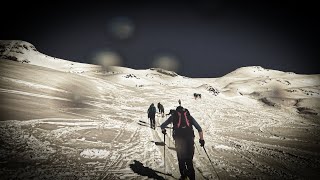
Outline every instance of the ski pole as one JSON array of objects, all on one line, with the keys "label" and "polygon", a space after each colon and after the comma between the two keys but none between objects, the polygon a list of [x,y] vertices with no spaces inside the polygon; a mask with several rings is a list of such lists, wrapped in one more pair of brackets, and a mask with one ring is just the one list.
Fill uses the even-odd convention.
[{"label": "ski pole", "polygon": [[213,164],[204,146],[203,147],[203,148],[212,166],[214,170],[217,175],[218,179],[220,180],[219,176],[216,170],[215,169]]},{"label": "ski pole", "polygon": [[196,148],[199,155],[200,155],[200,152],[197,145],[195,145]]},{"label": "ski pole", "polygon": [[[169,140],[169,148],[170,146],[170,138]],[[171,129],[169,129],[170,131],[170,135],[171,133]]]},{"label": "ski pole", "polygon": [[164,172],[166,175],[166,169],[165,156],[165,135],[167,134],[164,134]]}]

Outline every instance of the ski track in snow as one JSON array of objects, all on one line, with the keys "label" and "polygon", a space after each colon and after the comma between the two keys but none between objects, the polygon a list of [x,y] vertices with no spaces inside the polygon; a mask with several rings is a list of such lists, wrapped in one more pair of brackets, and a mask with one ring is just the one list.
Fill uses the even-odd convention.
[{"label": "ski track in snow", "polygon": [[[293,171],[287,168],[288,164],[283,164],[280,158],[291,158],[295,164],[299,161],[311,161],[304,158],[286,151],[292,150],[285,147],[280,152],[278,147],[271,144],[265,144],[258,141],[245,140],[234,137],[225,137],[218,134],[221,132],[225,133],[236,129],[265,138],[275,136],[266,128],[273,127],[283,126],[284,124],[273,119],[287,118],[286,124],[295,123],[295,121],[281,114],[275,115],[270,112],[257,112],[253,111],[235,103],[231,105],[216,96],[215,101],[219,106],[212,104],[209,99],[196,100],[197,105],[189,109],[193,115],[198,121],[202,127],[206,127],[214,131],[205,131],[206,146],[211,159],[214,163],[214,167],[212,167],[201,147],[199,146],[196,133],[195,143],[196,147],[194,160],[197,179],[217,179],[216,170],[220,177],[236,178],[249,176],[257,178],[275,176],[288,179],[297,177]],[[36,134],[44,130],[38,125],[56,126],[60,128],[51,131],[48,136],[43,133],[38,137],[45,139],[45,145],[36,145],[42,142],[33,135],[35,132],[26,132],[27,129],[23,130],[18,142],[23,139],[34,146],[38,146],[46,149],[47,154],[41,153],[30,159],[50,159],[50,156],[58,151],[50,147],[50,141],[57,141],[57,139],[63,139],[71,142],[65,142],[62,147],[68,147],[70,152],[76,152],[81,159],[90,160],[85,164],[94,167],[96,174],[100,174],[97,178],[107,179],[112,178],[137,178],[139,175],[132,174],[129,176],[122,171],[127,168],[131,162],[131,157],[139,157],[139,153],[147,153],[151,157],[143,162],[156,168],[163,167],[163,146],[156,147],[151,141],[163,141],[163,137],[159,128],[155,131],[143,126],[138,126],[134,123],[141,119],[141,114],[142,113],[131,114],[135,119],[131,120],[119,121],[115,119],[122,119],[127,116],[127,111],[123,111],[117,115],[111,118],[107,115],[101,116],[104,121],[88,116],[87,119],[43,119],[24,121],[20,122],[16,121],[3,122],[2,125],[12,126],[19,129],[25,126],[30,126],[35,127]],[[78,131],[91,129],[100,129],[104,131],[115,128],[116,132],[109,143],[87,141],[85,138],[78,137],[74,139],[67,137]],[[166,172],[171,174],[175,177],[179,177],[179,173],[175,151],[168,148],[169,143],[174,148],[174,142],[169,133],[166,138]],[[77,141],[93,145],[97,148],[86,148],[80,149],[75,146],[69,148],[69,143],[76,143]],[[47,97],[24,92],[5,90],[3,88],[1,92],[40,97]],[[125,142],[119,143],[129,129],[131,136]],[[129,102],[124,98],[120,98],[119,106]],[[155,99],[162,94],[159,93],[150,97],[145,97],[145,99]],[[183,101],[186,105],[195,103],[193,99]],[[262,121],[257,124],[244,121],[250,117],[252,121]],[[218,122],[229,122],[230,126],[220,126]],[[141,135],[147,132],[144,136],[146,142],[139,142]],[[157,118],[157,125],[163,122],[166,118]],[[149,147],[149,153],[140,148],[145,146]],[[268,158],[272,154],[272,164],[264,158]],[[215,110],[210,113],[203,111],[208,108]],[[229,156],[239,160],[235,162],[227,158]],[[157,159],[158,167],[152,163],[153,159]],[[270,119],[261,118],[262,113],[267,117],[273,117]],[[168,98],[174,97],[174,94],[166,94]],[[247,116],[242,113],[241,117],[237,112],[246,112]],[[88,177],[92,177],[92,174],[88,173]],[[31,149],[35,152],[38,149]],[[170,175],[166,179],[171,179]],[[104,103],[98,103],[97,106]],[[210,107],[206,106],[210,103]],[[143,120],[147,121],[145,117]]]},{"label": "ski track in snow", "polygon": [[[4,98],[8,95],[16,97],[31,97],[36,100],[44,99],[50,102],[55,102],[56,107],[49,106],[45,108],[55,111],[57,117],[49,117],[18,120],[11,119],[0,122],[0,170],[0,175],[5,179],[116,179],[148,179],[148,177],[134,172],[130,167],[134,160],[141,162],[144,166],[156,171],[158,175],[168,179],[175,179],[179,178],[179,172],[174,144],[170,128],[167,132],[165,147],[157,144],[163,142],[163,135],[159,127],[153,130],[148,126],[147,111],[150,104],[161,102],[165,108],[165,113],[176,108],[178,99],[182,99],[182,106],[188,108],[192,115],[203,128],[206,143],[205,147],[212,162],[213,167],[198,141],[198,134],[195,129],[195,148],[194,163],[197,179],[232,179],[309,179],[319,175],[313,173],[320,167],[319,140],[319,123],[300,116],[293,115],[291,110],[266,107],[257,101],[249,99],[251,103],[242,104],[232,97],[216,96],[204,89],[199,88],[198,84],[206,84],[198,82],[192,87],[185,88],[186,79],[182,78],[165,84],[138,87],[126,86],[120,83],[111,83],[107,80],[85,74],[78,74],[79,77],[91,82],[96,87],[90,87],[94,93],[85,93],[79,103],[69,95],[73,93],[63,88],[6,77],[1,77],[1,82],[13,84],[11,88],[0,86],[0,93]],[[156,124],[159,126],[167,117],[162,118],[157,113]],[[194,91],[202,94],[202,99],[194,100],[193,95]],[[313,176],[308,176],[309,168]],[[76,106],[85,104],[85,108]],[[169,172],[172,176],[162,174]],[[153,78],[147,75],[143,78]],[[165,161],[164,165],[164,148],[165,150]],[[12,87],[25,87],[20,89]],[[140,79],[139,83],[144,82]]]}]

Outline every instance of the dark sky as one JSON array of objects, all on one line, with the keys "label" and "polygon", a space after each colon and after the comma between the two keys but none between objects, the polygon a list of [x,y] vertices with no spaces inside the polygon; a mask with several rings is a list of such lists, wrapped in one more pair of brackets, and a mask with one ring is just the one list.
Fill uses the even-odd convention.
[{"label": "dark sky", "polygon": [[[154,57],[163,54],[173,55],[180,63],[178,74],[190,77],[217,77],[222,76],[240,67],[254,65],[272,69],[294,72],[302,74],[320,74],[319,65],[320,50],[319,45],[320,19],[318,7],[311,1],[248,1],[205,1],[201,0],[184,2],[164,1],[114,2],[96,3],[92,1],[85,3],[68,2],[60,3],[52,3],[45,1],[39,3],[23,2],[14,2],[3,7],[9,12],[2,11],[0,39],[17,39],[27,41],[35,45],[39,51],[52,56],[75,61],[91,63],[92,54],[100,50],[108,49],[118,53],[123,59],[123,66],[139,69],[151,68]],[[110,30],[110,24],[118,19],[125,19],[134,26],[134,32],[127,38],[123,39],[115,37]]]}]

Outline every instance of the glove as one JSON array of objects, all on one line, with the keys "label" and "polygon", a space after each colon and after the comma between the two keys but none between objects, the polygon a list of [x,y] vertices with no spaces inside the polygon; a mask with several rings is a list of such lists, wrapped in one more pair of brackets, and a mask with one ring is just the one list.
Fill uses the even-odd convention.
[{"label": "glove", "polygon": [[167,134],[166,131],[166,129],[162,129],[162,132],[165,136]]},{"label": "glove", "polygon": [[205,141],[200,139],[199,140],[200,146],[203,147],[204,147],[205,143]]}]

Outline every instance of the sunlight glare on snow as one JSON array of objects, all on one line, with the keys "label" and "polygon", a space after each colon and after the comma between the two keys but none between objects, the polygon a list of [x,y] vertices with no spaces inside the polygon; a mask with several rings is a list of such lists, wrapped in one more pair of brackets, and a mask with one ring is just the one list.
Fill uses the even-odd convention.
[{"label": "sunlight glare on snow", "polygon": [[65,81],[61,83],[63,84],[58,85],[66,92],[66,99],[67,99],[72,102],[72,104],[68,104],[73,107],[75,106],[78,107],[82,106],[82,104],[84,100],[84,92],[82,87],[78,85],[74,84],[73,84],[69,81]]},{"label": "sunlight glare on snow", "polygon": [[113,37],[114,37],[121,40],[126,39],[127,39],[132,36],[135,28],[134,23],[127,17],[117,17],[112,19],[108,26],[108,28]]},{"label": "sunlight glare on snow", "polygon": [[284,97],[284,94],[281,87],[277,86],[273,86],[275,87],[270,87],[272,88],[271,91],[273,97]]},{"label": "sunlight glare on snow", "polygon": [[105,69],[108,70],[110,66],[121,66],[122,64],[122,59],[119,54],[113,51],[109,50],[104,50],[106,51],[101,51],[96,53],[93,58],[94,63],[100,65]]},{"label": "sunlight glare on snow", "polygon": [[176,72],[178,70],[179,66],[179,62],[177,58],[175,56],[167,54],[162,54],[164,55],[159,55],[155,57],[153,63],[152,62],[153,67],[160,68],[167,70],[173,71]]}]

